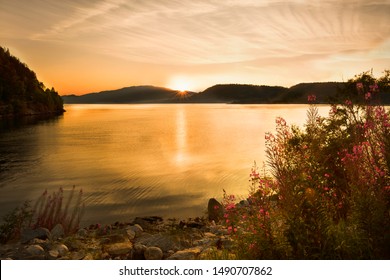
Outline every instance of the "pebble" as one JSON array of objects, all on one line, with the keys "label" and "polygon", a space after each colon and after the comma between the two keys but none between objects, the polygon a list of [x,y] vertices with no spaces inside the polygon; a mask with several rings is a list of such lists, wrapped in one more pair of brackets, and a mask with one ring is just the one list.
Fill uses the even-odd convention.
[{"label": "pebble", "polygon": [[169,257],[168,260],[193,260],[201,253],[201,249],[198,247],[194,248],[192,248],[176,252]]},{"label": "pebble", "polygon": [[161,260],[163,257],[163,251],[158,247],[149,247],[145,250],[144,255],[146,260]]},{"label": "pebble", "polygon": [[45,252],[43,248],[39,245],[31,245],[27,247],[26,252],[30,254],[32,256],[44,255]]},{"label": "pebble", "polygon": [[68,254],[69,250],[67,246],[63,244],[59,244],[55,246],[55,250],[57,250],[60,257],[65,256]]}]

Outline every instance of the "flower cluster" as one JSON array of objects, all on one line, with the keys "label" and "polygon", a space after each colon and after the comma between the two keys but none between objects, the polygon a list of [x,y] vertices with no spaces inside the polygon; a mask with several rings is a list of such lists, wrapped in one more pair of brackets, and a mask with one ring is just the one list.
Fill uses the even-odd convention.
[{"label": "flower cluster", "polygon": [[225,222],[229,231],[238,244],[237,251],[246,258],[340,259],[347,258],[390,258],[390,215],[390,123],[389,114],[384,107],[373,103],[374,98],[380,97],[380,84],[389,84],[390,71],[386,77],[377,80],[365,73],[348,82],[347,87],[350,92],[340,97],[342,101],[332,105],[328,117],[321,117],[314,103],[316,99],[315,94],[308,97],[309,107],[305,129],[287,125],[287,121],[279,116],[276,120],[276,132],[265,135],[267,162],[261,173],[256,166],[250,171],[251,193],[244,203],[237,203],[233,197],[225,194]]}]

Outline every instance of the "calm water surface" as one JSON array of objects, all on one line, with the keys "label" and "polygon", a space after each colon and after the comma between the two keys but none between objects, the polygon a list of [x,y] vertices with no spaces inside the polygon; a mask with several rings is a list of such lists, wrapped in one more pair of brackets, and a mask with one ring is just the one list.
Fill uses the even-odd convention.
[{"label": "calm water surface", "polygon": [[[274,131],[276,116],[282,116],[290,123],[302,125],[306,118],[307,105],[271,105],[181,104],[179,105],[67,105],[65,115],[57,119],[23,127],[3,129],[0,133],[0,214],[3,215],[26,200],[35,200],[46,188],[49,192],[57,191],[60,186],[68,193],[74,185],[83,190],[86,207],[83,224],[99,223],[110,223],[116,221],[128,221],[137,216],[154,215],[182,218],[204,215],[209,197],[222,198],[223,188],[229,193],[245,196],[249,188],[249,173],[254,161],[261,164],[264,160],[264,132]],[[327,107],[322,107],[320,111],[327,112]]]}]

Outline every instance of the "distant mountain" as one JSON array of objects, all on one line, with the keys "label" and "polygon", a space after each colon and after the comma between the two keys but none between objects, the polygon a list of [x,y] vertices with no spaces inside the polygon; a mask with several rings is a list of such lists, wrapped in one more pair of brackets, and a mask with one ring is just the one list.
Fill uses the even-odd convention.
[{"label": "distant mountain", "polygon": [[147,103],[174,103],[183,102],[187,99],[191,98],[194,93],[190,93],[183,95],[178,91],[160,87],[148,86],[133,86],[116,90],[97,92],[99,93],[92,93],[79,96],[73,95],[68,95],[62,96],[65,103],[94,104],[106,104]]},{"label": "distant mountain", "polygon": [[323,103],[327,104],[338,99],[338,96],[345,85],[345,83],[337,82],[316,82],[314,83],[301,83],[293,86],[289,88],[287,92],[279,96],[275,103],[287,103],[302,104],[307,103],[308,95],[316,95],[316,103]]},{"label": "distant mountain", "polygon": [[63,107],[63,101],[54,88],[50,89],[45,88],[44,84],[37,79],[36,74],[17,58],[11,55],[9,50],[0,47],[0,117],[13,117],[29,115],[57,114],[61,114],[64,112]]},{"label": "distant mountain", "polygon": [[288,90],[287,88],[276,86],[262,86],[242,84],[221,84],[210,87],[198,94],[193,96],[191,99],[192,102],[197,102],[202,103],[206,102],[213,103],[237,103],[241,104],[260,103],[275,103],[281,95],[285,94]]},{"label": "distant mountain", "polygon": [[116,90],[93,93],[79,96],[73,95],[62,96],[65,103],[119,104],[134,103],[219,103],[242,104],[262,104],[307,103],[307,96],[313,94],[317,95],[317,102],[322,103],[329,103],[336,98],[339,90],[345,84],[334,82],[328,82],[324,83],[304,83],[298,84],[289,88],[277,86],[265,86],[238,84],[225,84],[215,85],[199,93],[189,92],[185,94],[165,88],[149,86],[136,86],[124,88]]}]

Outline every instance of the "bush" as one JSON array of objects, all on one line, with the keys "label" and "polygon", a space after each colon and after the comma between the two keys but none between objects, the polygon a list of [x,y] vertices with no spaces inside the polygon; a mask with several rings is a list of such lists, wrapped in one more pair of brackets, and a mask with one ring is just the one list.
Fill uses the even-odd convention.
[{"label": "bush", "polygon": [[321,117],[315,104],[315,95],[308,97],[310,104],[304,129],[288,125],[283,118],[276,118],[276,134],[266,133],[266,152],[268,161],[260,175],[256,166],[252,169],[251,180],[254,188],[248,199],[248,205],[239,207],[231,197],[225,195],[225,217],[228,228],[237,242],[237,254],[245,258],[290,259],[382,259],[390,257],[390,116],[383,106],[379,105],[380,95],[378,83],[387,89],[389,85],[389,76],[387,71],[384,77],[376,79],[370,74],[364,73],[347,82],[346,88],[338,98],[346,98],[337,104],[332,104],[328,117]]},{"label": "bush", "polygon": [[81,189],[75,201],[73,201],[75,193],[75,187],[74,185],[64,206],[64,194],[62,188],[50,195],[49,196],[46,190],[37,201],[33,209],[33,219],[34,221],[31,225],[32,228],[43,227],[51,230],[55,225],[60,224],[62,225],[66,234],[70,234],[75,232],[79,229],[79,225],[84,212],[84,205],[82,199],[82,191]]},{"label": "bush", "polygon": [[21,231],[26,228],[35,229],[39,227],[43,227],[51,230],[55,225],[60,224],[63,226],[65,234],[71,234],[75,232],[79,229],[80,222],[84,212],[84,204],[82,198],[83,191],[80,190],[75,201],[75,187],[73,186],[64,206],[64,193],[62,188],[50,195],[45,191],[37,200],[33,208],[30,207],[30,202],[26,202],[20,207],[18,207],[3,217],[3,222],[0,226],[0,243],[4,243],[19,238]]},{"label": "bush", "polygon": [[15,238],[19,237],[22,229],[28,226],[28,222],[32,216],[32,211],[29,202],[25,202],[21,207],[18,207],[3,217],[3,222],[0,226],[0,243],[4,243]]}]

